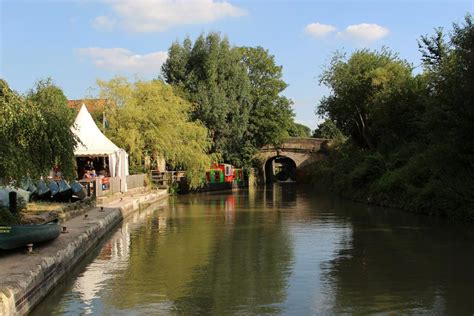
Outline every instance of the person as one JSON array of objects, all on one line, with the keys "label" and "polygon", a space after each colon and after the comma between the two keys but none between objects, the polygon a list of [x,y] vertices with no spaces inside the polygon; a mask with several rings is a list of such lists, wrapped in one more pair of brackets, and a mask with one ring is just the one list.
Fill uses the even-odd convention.
[{"label": "person", "polygon": [[97,173],[96,173],[95,169],[92,169],[92,171],[90,173],[91,178],[93,178],[97,177]]},{"label": "person", "polygon": [[89,179],[93,178],[91,176],[91,174],[89,170],[86,170],[83,177],[85,179]]}]

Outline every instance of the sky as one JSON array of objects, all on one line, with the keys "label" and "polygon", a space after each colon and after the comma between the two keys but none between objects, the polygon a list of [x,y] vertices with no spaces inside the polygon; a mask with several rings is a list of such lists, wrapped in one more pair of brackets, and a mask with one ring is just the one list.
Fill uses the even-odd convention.
[{"label": "sky", "polygon": [[330,91],[319,84],[319,77],[335,51],[350,53],[361,48],[376,49],[387,46],[415,66],[421,64],[417,41],[422,35],[433,34],[434,27],[442,27],[449,32],[453,23],[462,23],[464,16],[474,12],[474,0],[427,0],[317,1],[262,0],[256,1],[186,0],[96,0],[46,1],[0,0],[0,77],[19,93],[26,93],[38,79],[51,77],[69,99],[78,99],[97,95],[96,79],[109,79],[117,75],[147,80],[159,77],[161,64],[167,59],[167,51],[172,42],[189,37],[194,40],[199,34],[217,31],[227,36],[232,44],[238,46],[262,46],[275,56],[276,63],[283,66],[283,78],[290,86],[282,93],[293,100],[296,121],[314,129],[320,119],[313,113],[320,99]]}]

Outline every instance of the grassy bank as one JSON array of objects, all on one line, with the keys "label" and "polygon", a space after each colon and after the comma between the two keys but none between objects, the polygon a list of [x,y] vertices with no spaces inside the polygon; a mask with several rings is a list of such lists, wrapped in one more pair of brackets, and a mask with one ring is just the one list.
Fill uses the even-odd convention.
[{"label": "grassy bank", "polygon": [[431,215],[444,217],[455,220],[474,222],[474,184],[468,168],[446,161],[445,166],[438,167],[437,160],[443,157],[440,152],[436,152],[432,147],[420,151],[413,145],[396,151],[388,155],[375,151],[361,150],[349,142],[331,150],[327,160],[318,162],[308,167],[306,181],[311,183],[314,187],[327,189],[343,197],[357,201]]}]

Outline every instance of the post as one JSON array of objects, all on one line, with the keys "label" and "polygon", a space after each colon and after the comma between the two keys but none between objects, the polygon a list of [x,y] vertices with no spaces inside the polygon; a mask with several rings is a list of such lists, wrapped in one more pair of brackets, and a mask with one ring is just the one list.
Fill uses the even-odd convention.
[{"label": "post", "polygon": [[9,192],[9,209],[12,214],[18,213],[17,212],[17,192],[13,191]]}]

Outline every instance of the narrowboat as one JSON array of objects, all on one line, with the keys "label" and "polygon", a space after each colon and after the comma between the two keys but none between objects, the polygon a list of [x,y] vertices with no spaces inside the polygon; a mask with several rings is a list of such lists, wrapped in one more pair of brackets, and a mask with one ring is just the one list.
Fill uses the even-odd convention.
[{"label": "narrowboat", "polygon": [[[248,186],[248,176],[244,169],[238,169],[233,166],[234,165],[221,163],[219,164],[213,164],[210,169],[206,171],[205,176],[202,187],[192,191],[200,192],[230,190],[237,188],[243,188]],[[186,178],[181,178],[179,185],[179,193],[189,193],[189,189]]]}]

